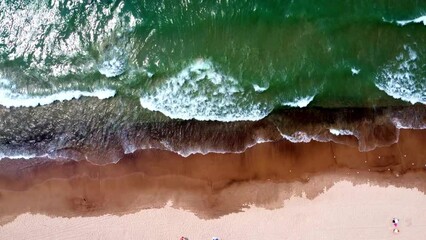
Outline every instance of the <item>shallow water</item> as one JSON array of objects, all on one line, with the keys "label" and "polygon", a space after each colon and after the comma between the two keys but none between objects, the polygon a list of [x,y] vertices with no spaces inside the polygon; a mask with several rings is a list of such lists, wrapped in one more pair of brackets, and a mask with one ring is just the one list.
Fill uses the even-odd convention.
[{"label": "shallow water", "polygon": [[[111,159],[119,159],[122,154],[141,148],[156,148],[173,150],[187,155],[191,152],[241,151],[259,141],[274,141],[282,137],[291,141],[318,140],[318,130],[308,129],[312,122],[306,122],[306,126],[290,124],[267,137],[254,134],[251,140],[241,139],[239,147],[195,146],[168,142],[171,132],[185,131],[172,127],[184,120],[231,122],[240,121],[261,121],[268,122],[272,113],[296,109],[338,108],[342,109],[363,107],[361,111],[374,112],[364,118],[377,123],[375,108],[417,105],[415,115],[392,118],[394,109],[387,110],[386,119],[399,129],[402,121],[408,127],[419,128],[426,99],[426,28],[424,19],[426,1],[346,1],[335,4],[325,1],[218,1],[200,2],[163,0],[159,1],[22,1],[16,1],[1,1],[0,9],[0,98],[2,126],[0,144],[4,156],[29,156],[50,154],[54,159],[61,150],[69,151],[84,148],[83,152],[104,151],[106,146],[114,145],[112,152],[120,152]],[[337,113],[331,126],[321,122],[322,129],[360,137],[353,129],[334,128],[339,118]],[[186,136],[190,139],[198,137],[196,131],[189,131]],[[95,96],[101,101],[84,98],[76,101],[68,100]],[[157,126],[144,133],[147,123]],[[354,122],[347,116],[342,116],[343,122]],[[163,122],[170,122],[169,126],[161,129]],[[10,110],[11,107],[36,107]],[[155,136],[155,141],[140,143]]]}]

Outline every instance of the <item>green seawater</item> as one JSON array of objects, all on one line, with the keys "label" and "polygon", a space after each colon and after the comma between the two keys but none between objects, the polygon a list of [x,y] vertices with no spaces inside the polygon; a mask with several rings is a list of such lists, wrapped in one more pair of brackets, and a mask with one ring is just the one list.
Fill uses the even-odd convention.
[{"label": "green seawater", "polygon": [[114,90],[116,95],[131,102],[140,101],[143,108],[159,111],[170,117],[186,119],[211,120],[258,120],[276,109],[294,107],[371,107],[426,103],[426,21],[410,21],[426,16],[426,0],[345,0],[340,1],[238,0],[194,1],[187,0],[81,1],[16,1],[2,0],[0,6],[0,105],[19,106],[19,99],[40,99],[45,98],[60,99],[59,95],[73,91],[83,92],[88,96],[96,96],[95,91]]}]

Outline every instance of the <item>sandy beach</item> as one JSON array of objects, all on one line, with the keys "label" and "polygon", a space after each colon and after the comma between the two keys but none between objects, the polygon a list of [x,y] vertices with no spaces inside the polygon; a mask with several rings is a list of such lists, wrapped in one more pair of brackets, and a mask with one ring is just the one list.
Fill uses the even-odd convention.
[{"label": "sandy beach", "polygon": [[268,1],[260,0],[176,1],[172,0],[56,1],[0,0],[0,240],[40,239],[247,240],[255,239],[276,240],[426,240],[426,0],[346,1],[342,2],[291,0]]},{"label": "sandy beach", "polygon": [[[426,135],[424,130],[400,130],[399,142],[367,152],[360,152],[356,146],[329,142],[292,143],[286,140],[255,145],[243,153],[215,154],[196,154],[186,157],[163,150],[142,150],[129,155],[116,164],[95,165],[87,161],[82,161],[4,160],[0,161],[0,239],[115,239],[119,238],[132,239],[178,239],[181,235],[193,239],[210,239],[214,235],[226,239],[388,239],[393,236],[401,239],[415,239],[426,234],[424,211],[426,204],[426,164],[424,143]],[[394,216],[402,220],[398,228],[401,232],[394,236],[391,220]]]},{"label": "sandy beach", "polygon": [[[122,214],[137,211],[141,209],[160,207],[172,200],[176,206],[189,210],[204,218],[216,218],[234,212],[238,212],[246,203],[281,205],[274,202],[276,194],[273,188],[256,197],[248,193],[228,194],[229,190],[246,183],[256,181],[260,182],[269,181],[276,183],[311,182],[312,176],[338,171],[350,176],[367,173],[362,180],[367,181],[370,173],[382,173],[384,179],[377,179],[377,182],[387,184],[407,172],[423,173],[426,167],[426,150],[424,146],[426,135],[424,130],[401,130],[398,143],[366,152],[359,152],[357,147],[328,142],[292,143],[288,141],[282,141],[258,144],[242,153],[194,155],[183,157],[175,153],[161,150],[143,150],[129,155],[116,164],[96,165],[86,161],[79,162],[71,161],[54,161],[42,162],[12,159],[0,161],[0,216],[1,222],[6,222],[21,214],[28,212],[67,217],[82,216],[97,216],[105,214]],[[325,187],[329,187],[339,179],[330,179],[313,188],[303,186],[286,189],[289,198],[293,191],[304,191],[309,198],[317,196]],[[417,187],[422,191],[426,191],[424,184],[420,180],[416,182],[406,181],[404,187]]]},{"label": "sandy beach", "polygon": [[[192,213],[181,209],[175,209],[170,201],[164,208],[143,210],[136,213],[119,216],[107,215],[96,217],[75,217],[71,218],[55,217],[49,217],[44,215],[22,214],[13,221],[0,228],[0,239],[178,239],[182,236],[192,239],[211,239],[215,236],[221,239],[355,239],[375,240],[400,239],[420,239],[426,235],[426,197],[423,192],[417,190],[391,186],[383,187],[366,184],[354,185],[349,181],[340,181],[313,199],[309,199],[304,196],[293,196],[289,199],[283,201],[283,207],[275,209],[269,209],[253,206],[248,206],[238,213],[232,213],[216,219],[201,219]],[[399,233],[393,233],[394,226],[391,221],[395,216],[400,221],[397,227]]]}]

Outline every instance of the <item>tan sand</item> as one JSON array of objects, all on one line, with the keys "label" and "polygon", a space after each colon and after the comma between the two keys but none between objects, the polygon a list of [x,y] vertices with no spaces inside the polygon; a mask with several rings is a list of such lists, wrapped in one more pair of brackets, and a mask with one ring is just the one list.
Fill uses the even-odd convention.
[{"label": "tan sand", "polygon": [[[302,197],[292,197],[284,202],[284,207],[272,210],[255,207],[250,207],[242,212],[229,214],[217,219],[204,220],[200,219],[192,213],[184,210],[172,208],[169,203],[165,208],[144,210],[136,213],[120,216],[105,215],[98,217],[53,218],[42,215],[23,214],[10,223],[0,227],[0,239],[177,239],[181,236],[185,236],[189,239],[210,239],[215,236],[225,239],[328,239],[384,240],[395,239],[423,239],[426,235],[426,195],[415,189],[399,188],[391,186],[386,187],[372,186],[367,184],[355,185],[348,181],[341,181],[312,200]],[[400,218],[399,234],[393,234],[392,217]]]}]

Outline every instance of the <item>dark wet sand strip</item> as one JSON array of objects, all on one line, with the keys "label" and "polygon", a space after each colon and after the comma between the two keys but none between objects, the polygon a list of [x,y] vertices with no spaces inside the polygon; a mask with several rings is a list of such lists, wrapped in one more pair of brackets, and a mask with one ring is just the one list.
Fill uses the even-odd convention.
[{"label": "dark wet sand strip", "polygon": [[[399,142],[388,147],[381,147],[369,152],[359,152],[357,147],[328,142],[293,143],[286,141],[258,144],[242,153],[194,155],[185,158],[175,153],[162,150],[141,150],[127,156],[118,163],[101,166],[94,165],[86,161],[78,162],[70,161],[66,162],[17,160],[0,160],[0,216],[4,224],[24,212],[40,213],[56,216],[95,216],[103,214],[122,214],[136,211],[145,208],[156,208],[164,206],[171,199],[175,206],[190,210],[204,218],[213,218],[239,211],[247,204],[253,204],[261,206],[279,207],[286,197],[304,192],[309,198],[313,198],[340,178],[362,183],[368,180],[380,185],[390,184],[408,187],[415,187],[426,193],[426,149],[423,145],[426,141],[426,130],[401,130]],[[412,175],[403,181],[398,177],[408,172]],[[286,183],[285,187],[276,188],[278,183]],[[317,179],[312,184],[312,178]]]}]

